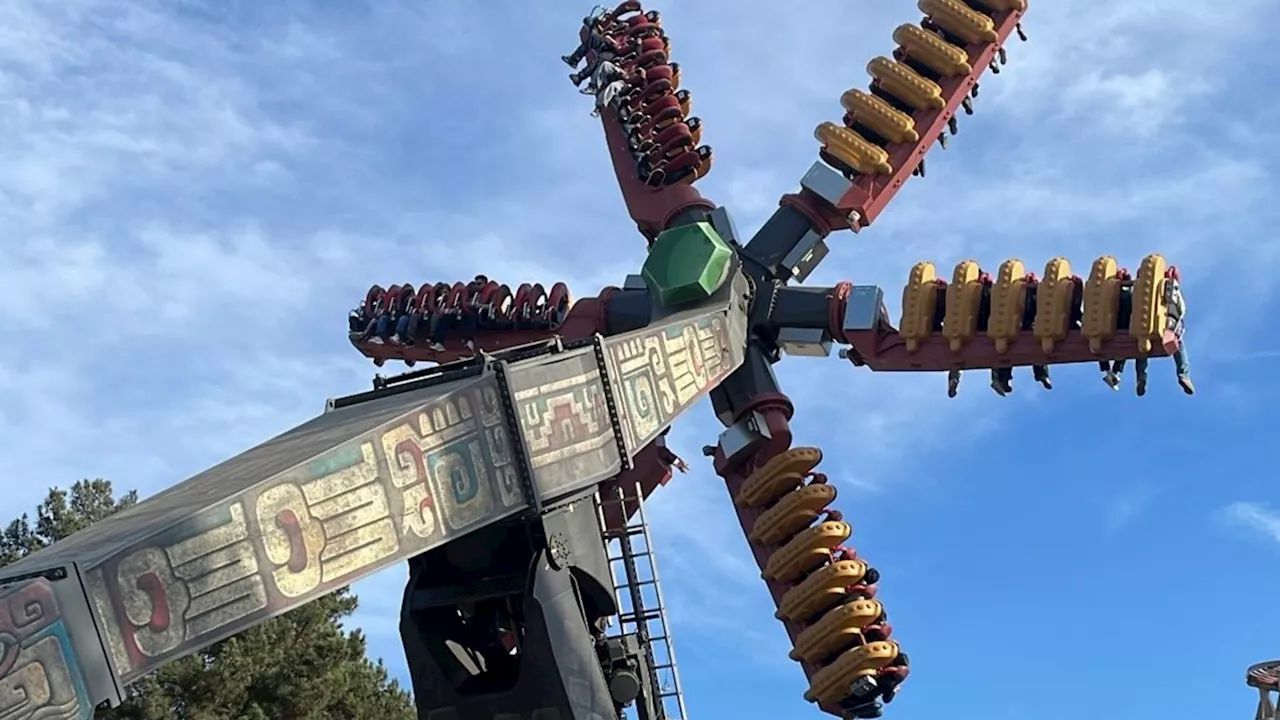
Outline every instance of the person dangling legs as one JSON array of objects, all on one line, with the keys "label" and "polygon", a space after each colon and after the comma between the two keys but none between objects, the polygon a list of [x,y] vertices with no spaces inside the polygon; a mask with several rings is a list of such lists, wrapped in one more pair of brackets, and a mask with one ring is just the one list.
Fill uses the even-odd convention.
[{"label": "person dangling legs", "polygon": [[1052,383],[1047,365],[1033,365],[1032,367],[1034,380],[1040,384],[1044,389],[1049,390],[1053,389]]},{"label": "person dangling legs", "polygon": [[[587,58],[587,64],[580,72],[576,71],[569,76],[572,83],[576,86],[580,86],[583,81],[593,77],[599,67],[600,63],[611,60],[617,56],[618,50],[617,44],[601,32],[593,32],[586,44],[587,49],[582,56]],[[572,56],[564,58],[567,62]],[[578,64],[574,61],[573,66]]]},{"label": "person dangling legs", "polygon": [[1099,368],[1103,375],[1103,380],[1106,385],[1114,391],[1118,390],[1120,385],[1122,372],[1126,361],[1124,359],[1113,361],[1104,360],[1099,362]]},{"label": "person dangling legs", "polygon": [[593,83],[597,88],[595,108],[592,113],[592,117],[599,117],[605,108],[609,107],[618,96],[625,90],[626,84],[625,76],[621,69],[607,60],[602,62],[593,79]]},{"label": "person dangling legs", "polygon": [[429,325],[430,343],[430,348],[438,353],[447,350],[444,341],[457,322],[457,310],[450,309],[440,311],[432,315]]},{"label": "person dangling legs", "polygon": [[414,312],[405,312],[400,315],[396,322],[394,332],[389,341],[394,344],[412,345],[414,341],[409,331],[410,326],[416,313]]},{"label": "person dangling legs", "polygon": [[461,329],[461,334],[464,339],[464,346],[474,353],[476,350],[475,338],[479,328],[479,317],[478,308],[471,307],[462,312],[459,322]]},{"label": "person dangling legs", "polygon": [[1012,383],[1013,367],[991,368],[991,387],[1000,396],[1006,396],[1013,392]]},{"label": "person dangling legs", "polygon": [[1178,382],[1186,395],[1193,395],[1195,391],[1194,385],[1190,376],[1190,367],[1185,342],[1179,337],[1179,345],[1177,350],[1173,355]]},{"label": "person dangling legs", "polygon": [[380,314],[375,323],[373,335],[369,340],[372,344],[384,344],[394,328],[394,315],[390,312],[385,312]]},{"label": "person dangling legs", "polygon": [[599,23],[594,17],[585,17],[580,30],[580,43],[571,54],[560,57],[569,67],[576,67],[590,51],[593,40],[600,31]]},{"label": "person dangling legs", "polygon": [[1194,394],[1194,386],[1190,377],[1190,369],[1184,336],[1187,305],[1180,283],[1180,274],[1176,266],[1168,269],[1165,275],[1164,299],[1167,307],[1167,325],[1163,333],[1163,343],[1166,349],[1176,343],[1177,349],[1172,353],[1178,382],[1186,394],[1190,395]]},{"label": "person dangling legs", "polygon": [[[1135,391],[1138,396],[1144,396],[1146,392],[1148,375],[1149,359],[1145,357],[1140,357],[1135,360]],[[1116,361],[1122,370],[1124,360]]]}]

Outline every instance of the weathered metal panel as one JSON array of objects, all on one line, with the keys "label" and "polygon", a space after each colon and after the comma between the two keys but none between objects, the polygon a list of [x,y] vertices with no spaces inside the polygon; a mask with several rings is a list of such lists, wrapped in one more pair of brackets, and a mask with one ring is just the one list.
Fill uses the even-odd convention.
[{"label": "weathered metal panel", "polygon": [[186,521],[196,511],[214,506],[268,479],[305,463],[357,436],[459,388],[457,383],[384,398],[324,414],[146,499],[130,510],[114,515],[43,550],[0,570],[0,576],[8,576],[58,565],[64,562],[77,561],[84,567],[94,565],[145,538],[170,526]]},{"label": "weathered metal panel", "polygon": [[591,347],[516,363],[507,368],[507,384],[512,397],[536,490],[542,500],[547,501],[585,487],[617,474],[622,468],[617,439],[606,408],[604,378]]},{"label": "weathered metal panel", "polygon": [[654,439],[681,414],[725,379],[742,362],[742,350],[734,345],[731,321],[746,321],[723,308],[712,307],[700,313],[689,313],[671,316],[663,324],[606,339],[606,359],[628,451],[633,455]]},{"label": "weathered metal panel", "polygon": [[[44,578],[35,578],[0,589],[0,718],[7,720],[87,720],[93,717],[96,702],[90,690],[72,641],[70,624],[77,618],[67,616],[75,611],[61,602],[54,582]],[[56,582],[68,590],[80,592],[79,586],[73,578]],[[89,638],[91,650],[101,650],[95,638]]]},{"label": "weathered metal panel", "polygon": [[127,683],[160,666],[458,536],[530,506],[513,467],[510,440],[492,375],[393,396],[330,412],[2,571],[4,575],[50,565],[45,558],[81,557],[93,612],[118,677]]}]

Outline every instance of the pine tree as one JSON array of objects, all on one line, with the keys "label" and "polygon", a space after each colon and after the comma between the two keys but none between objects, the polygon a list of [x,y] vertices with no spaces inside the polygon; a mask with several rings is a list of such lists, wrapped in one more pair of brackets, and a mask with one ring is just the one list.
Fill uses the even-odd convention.
[{"label": "pine tree", "polygon": [[[410,697],[388,673],[382,662],[366,658],[367,643],[360,630],[346,631],[340,623],[357,609],[357,597],[343,590],[308,604],[158,670],[129,687],[129,700],[118,709],[97,711],[97,720],[413,720],[416,716]],[[37,508],[34,519],[25,514],[9,523],[0,534],[0,567],[137,503],[136,491],[115,499],[109,480],[80,480],[67,491],[54,488]]]}]

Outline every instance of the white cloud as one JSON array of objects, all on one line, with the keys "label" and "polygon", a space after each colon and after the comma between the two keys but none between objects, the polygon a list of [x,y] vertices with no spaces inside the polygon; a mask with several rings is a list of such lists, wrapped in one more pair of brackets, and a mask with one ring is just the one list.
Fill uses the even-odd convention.
[{"label": "white cloud", "polygon": [[1220,511],[1223,520],[1232,525],[1254,533],[1270,540],[1280,542],[1280,513],[1264,504],[1249,502],[1235,502]]}]

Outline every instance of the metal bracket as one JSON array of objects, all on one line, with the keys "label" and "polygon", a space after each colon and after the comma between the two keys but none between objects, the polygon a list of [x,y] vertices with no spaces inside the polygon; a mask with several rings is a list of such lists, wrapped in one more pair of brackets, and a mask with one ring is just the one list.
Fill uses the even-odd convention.
[{"label": "metal bracket", "polygon": [[59,566],[43,570],[29,572],[11,576],[0,578],[0,588],[20,582],[41,578],[54,582],[67,579],[69,575],[66,567]]},{"label": "metal bracket", "polygon": [[719,435],[717,443],[727,461],[731,464],[738,462],[741,457],[756,447],[758,443],[771,438],[767,423],[759,413],[753,412],[734,423]]},{"label": "metal bracket", "polygon": [[887,318],[887,310],[885,304],[883,291],[879,286],[871,285],[864,286],[856,285],[851,290],[842,321],[842,329],[846,332],[875,330],[878,326],[882,318]]},{"label": "metal bracket", "polygon": [[817,232],[810,230],[800,240],[786,257],[781,262],[781,269],[786,271],[796,282],[803,283],[812,273],[830,252],[827,244]]},{"label": "metal bracket", "polygon": [[801,187],[815,194],[833,207],[835,207],[846,192],[853,187],[853,183],[839,173],[820,162],[815,162],[800,180]]},{"label": "metal bracket", "polygon": [[741,245],[740,238],[734,221],[727,208],[720,206],[711,212],[709,216],[710,223],[723,240],[732,245],[736,246]]},{"label": "metal bracket", "polygon": [[520,420],[515,408],[507,375],[508,362],[504,360],[493,361],[491,366],[499,387],[498,392],[508,430],[511,434],[510,443],[521,484],[534,511],[540,513],[542,509],[542,500],[534,482],[533,471],[529,461],[529,449],[520,425]]},{"label": "metal bracket", "polygon": [[596,359],[601,375],[605,402],[610,424],[613,430],[623,472],[631,470],[634,466],[626,445],[622,424],[617,409],[616,399],[614,395],[611,376],[608,371],[608,367],[603,335],[596,333],[593,337],[593,345]]},{"label": "metal bracket", "polygon": [[832,339],[825,328],[804,328],[784,327],[779,330],[777,344],[780,350],[788,355],[810,357],[829,357],[832,347]]}]

